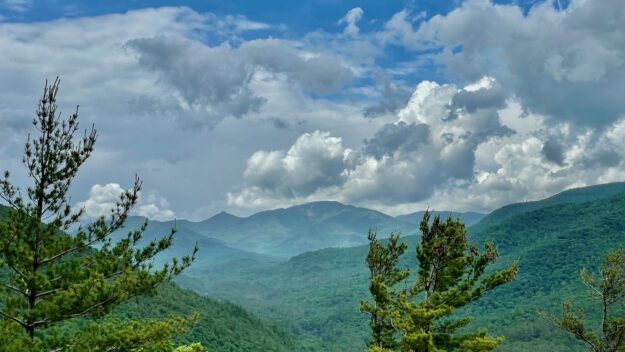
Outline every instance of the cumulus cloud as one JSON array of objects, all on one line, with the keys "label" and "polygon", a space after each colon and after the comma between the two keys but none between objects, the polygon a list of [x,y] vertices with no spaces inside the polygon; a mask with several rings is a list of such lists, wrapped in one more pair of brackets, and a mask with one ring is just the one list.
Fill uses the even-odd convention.
[{"label": "cumulus cloud", "polygon": [[[232,205],[263,204],[263,199],[272,203],[281,198],[287,201],[329,197],[347,202],[377,202],[385,204],[420,201],[430,196],[436,188],[451,179],[469,179],[473,176],[474,152],[479,144],[490,137],[507,135],[510,131],[500,123],[497,111],[501,105],[492,98],[484,99],[497,94],[486,94],[482,90],[498,90],[497,86],[490,79],[461,89],[451,85],[440,85],[433,82],[423,82],[416,89],[409,103],[398,115],[398,119],[395,123],[383,125],[372,138],[364,140],[362,150],[351,150],[342,146],[341,140],[326,133],[317,132],[302,135],[288,151],[258,151],[248,159],[244,187],[237,193],[231,193],[229,200]],[[456,97],[462,97],[462,103],[456,103]],[[255,201],[250,203],[248,199],[254,197]]]},{"label": "cumulus cloud", "polygon": [[520,99],[524,107],[556,119],[594,126],[605,126],[617,120],[625,108],[625,100],[618,94],[625,85],[625,37],[621,36],[625,28],[625,2],[617,0],[602,1],[600,7],[595,1],[573,0],[566,9],[560,10],[550,1],[541,2],[531,8],[526,15],[519,6],[510,4],[500,5],[487,0],[470,0],[445,15],[436,15],[414,27],[409,13],[405,11],[398,13],[388,22],[381,36],[385,42],[399,45],[418,51],[426,50],[436,52],[435,61],[446,68],[447,75],[457,80],[473,80],[485,75],[495,76],[502,85]]},{"label": "cumulus cloud", "polygon": [[364,11],[359,6],[348,11],[346,15],[340,20],[339,19],[339,24],[345,24],[346,26],[344,30],[344,33],[349,35],[354,36],[358,35],[359,31],[359,27],[357,26],[357,22],[363,17]]},{"label": "cumulus cloud", "polygon": [[[87,200],[77,203],[76,206],[84,209],[84,213],[87,218],[93,219],[102,216],[106,216],[110,214],[111,209],[114,209],[124,189],[117,183],[110,183],[102,185],[97,184],[92,186]],[[164,221],[173,219],[175,215],[173,211],[169,209],[167,200],[153,193],[150,193],[146,196],[140,194],[138,202],[133,209],[131,214],[158,221]]]},{"label": "cumulus cloud", "polygon": [[[566,121],[554,122],[548,116],[527,112],[519,100],[506,92],[497,81],[490,77],[484,77],[463,87],[426,81],[417,86],[408,104],[398,113],[396,122],[382,125],[371,137],[364,140],[360,149],[350,149],[340,144],[340,139],[321,132],[302,135],[287,152],[279,150],[255,152],[248,160],[244,183],[237,191],[228,194],[231,207],[261,209],[323,199],[329,199],[369,206],[397,214],[430,207],[443,209],[488,211],[508,203],[545,197],[567,188],[625,179],[625,152],[620,146],[625,135],[625,116],[600,130]],[[291,164],[298,166],[287,167],[289,159],[298,161]]]},{"label": "cumulus cloud", "polygon": [[[128,171],[138,173],[176,205],[177,215],[190,214],[209,203],[201,214],[221,210],[225,189],[232,210],[250,211],[320,199],[333,199],[397,213],[429,207],[487,211],[506,203],[546,196],[570,187],[624,179],[625,104],[621,93],[625,84],[624,2],[612,0],[597,2],[574,0],[562,11],[543,1],[526,12],[513,5],[502,5],[484,0],[467,0],[453,11],[429,18],[403,10],[390,19],[379,34],[358,30],[363,11],[352,10],[341,20],[345,33],[316,32],[284,37],[278,27],[236,15],[228,16],[199,13],[187,8],[143,9],[126,13],[34,23],[0,23],[0,51],[3,55],[0,86],[0,154],[9,166],[19,165],[21,146],[32,115],[31,107],[40,93],[43,78],[63,77],[62,102],[66,109],[80,103],[83,124],[95,123],[102,137],[92,161],[85,166],[78,195],[104,179],[123,179]],[[145,203],[136,206],[145,215],[160,217],[171,207],[147,194]],[[416,55],[414,60],[396,62],[383,56],[388,45],[399,45]],[[421,80],[442,75],[445,84]]]},{"label": "cumulus cloud", "polygon": [[[342,173],[349,158],[351,151],[343,147],[342,142],[340,138],[330,136],[328,132],[315,131],[315,132],[302,134],[287,152],[279,151],[257,151],[248,159],[244,177],[246,183],[256,192],[266,192],[284,197],[305,197],[323,188],[335,185],[341,182]],[[234,203],[240,202],[233,198]]]}]

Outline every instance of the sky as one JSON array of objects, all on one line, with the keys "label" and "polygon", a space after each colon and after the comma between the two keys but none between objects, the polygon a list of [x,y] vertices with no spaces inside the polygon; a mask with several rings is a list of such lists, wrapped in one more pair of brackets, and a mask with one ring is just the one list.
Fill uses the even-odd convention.
[{"label": "sky", "polygon": [[62,78],[58,101],[65,117],[80,104],[79,120],[84,128],[95,125],[99,135],[94,153],[81,170],[71,190],[72,202],[92,218],[108,211],[124,188],[131,187],[136,173],[143,179],[143,192],[134,213],[160,221],[175,218],[202,220],[222,210],[241,215],[318,200],[334,200],[398,215],[424,209],[487,212],[509,203],[543,198],[569,188],[625,180],[625,2],[621,0],[501,1],[476,0],[366,1],[313,0],[291,1],[118,1],[0,0],[0,169],[10,170],[17,185],[29,185],[21,159],[38,99],[46,79]]}]

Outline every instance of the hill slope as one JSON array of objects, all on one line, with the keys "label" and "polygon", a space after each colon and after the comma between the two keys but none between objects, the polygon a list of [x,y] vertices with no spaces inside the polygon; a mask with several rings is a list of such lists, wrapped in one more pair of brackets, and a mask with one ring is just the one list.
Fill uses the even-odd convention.
[{"label": "hill slope", "polygon": [[116,309],[114,315],[134,319],[164,319],[173,315],[182,316],[188,316],[195,313],[199,314],[199,321],[192,326],[190,331],[183,336],[177,338],[178,342],[183,343],[199,342],[210,351],[230,352],[264,351],[281,352],[294,351],[294,346],[291,337],[281,330],[258,319],[240,307],[226,302],[221,302],[201,296],[191,291],[182,289],[175,285],[166,285],[160,288],[157,295],[150,297],[143,297],[138,300],[133,300]]},{"label": "hill slope", "polygon": [[[577,351],[583,349],[564,334],[554,329],[538,317],[538,310],[558,311],[562,300],[571,299],[577,303],[584,302],[588,295],[576,278],[581,267],[596,267],[606,251],[625,241],[625,192],[609,198],[583,203],[561,204],[515,215],[495,226],[473,234],[473,242],[492,240],[499,246],[501,255],[499,265],[508,264],[519,258],[522,267],[516,281],[490,294],[466,311],[476,318],[473,327],[487,327],[495,333],[507,335],[507,341],[501,351]],[[264,267],[239,267],[231,271],[205,271],[193,278],[181,278],[180,283],[216,297],[225,297],[265,317],[277,320],[291,327],[291,332],[297,336],[301,350],[320,351],[358,351],[364,346],[367,334],[367,318],[357,311],[360,300],[367,297],[367,273],[364,263],[367,247],[328,249],[302,254],[286,262]],[[402,263],[411,268],[415,267],[414,249],[418,236],[405,237],[410,247]],[[588,317],[596,319],[596,310],[587,306]]]},{"label": "hill slope", "polygon": [[[176,339],[181,343],[200,342],[210,351],[240,352],[255,351],[262,351],[285,352],[294,350],[294,344],[290,335],[273,325],[267,323],[254,316],[240,307],[230,303],[217,301],[200,295],[191,291],[183,289],[173,284],[168,284],[159,288],[157,295],[140,297],[129,301],[123,305],[115,308],[111,314],[120,318],[143,319],[162,319],[174,316],[189,316],[195,313],[199,313],[199,321],[191,327],[188,333]],[[210,244],[204,254],[208,255],[212,248],[212,254],[216,255],[220,253],[230,259],[207,257],[213,265],[219,261],[231,263],[233,257],[241,256],[241,251],[228,248],[218,241],[196,236],[186,232],[186,236],[182,236],[178,242],[178,247],[174,249],[177,255],[188,254],[186,246],[193,246],[193,239],[205,240],[199,244]],[[158,222],[150,222],[144,241],[167,234],[170,228]],[[134,217],[127,220],[126,229],[136,228],[143,222],[143,218]],[[0,222],[4,219],[8,209],[0,204]],[[115,235],[122,236],[122,232]],[[242,254],[247,258],[248,254]],[[260,257],[255,254],[250,255]]]},{"label": "hill slope", "polygon": [[587,202],[599,199],[604,199],[625,191],[625,182],[618,182],[571,189],[564,191],[553,196],[542,200],[518,203],[507,205],[496,210],[487,215],[472,228],[474,232],[482,231],[491,226],[499,224],[515,215],[560,204],[573,203],[573,204]]}]

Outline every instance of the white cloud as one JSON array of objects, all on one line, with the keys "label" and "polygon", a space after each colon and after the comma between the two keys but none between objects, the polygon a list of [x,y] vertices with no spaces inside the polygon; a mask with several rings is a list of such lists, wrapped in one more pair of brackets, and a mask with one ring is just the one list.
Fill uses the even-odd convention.
[{"label": "white cloud", "polygon": [[[28,183],[20,162],[24,139],[31,130],[30,121],[45,78],[62,77],[58,106],[66,113],[80,103],[80,126],[95,125],[99,133],[95,153],[82,169],[72,191],[74,196],[87,193],[93,184],[121,183],[136,173],[168,199],[179,216],[195,217],[195,210],[208,204],[217,212],[225,203],[225,190],[241,182],[246,159],[257,149],[287,149],[298,136],[306,131],[330,130],[343,136],[343,142],[358,143],[382,122],[362,120],[363,103],[338,99],[333,96],[351,82],[364,58],[359,54],[351,61],[349,47],[335,43],[328,47],[325,40],[308,38],[273,39],[260,33],[278,29],[238,16],[220,16],[201,13],[182,7],[172,8],[144,9],[109,15],[60,19],[46,22],[0,23],[0,52],[4,61],[0,71],[0,156],[20,184]],[[252,35],[258,40],[243,40],[244,31],[259,30]],[[140,41],[144,45],[142,53],[129,45]],[[267,121],[279,121],[280,130]]]},{"label": "white cloud", "polygon": [[25,12],[31,9],[33,5],[34,0],[3,0],[2,3],[5,7],[12,11],[19,12]]},{"label": "white cloud", "polygon": [[416,89],[407,107],[400,112],[397,123],[384,125],[371,139],[366,139],[362,151],[353,151],[342,146],[340,139],[318,132],[302,135],[287,152],[278,150],[256,152],[248,160],[243,189],[228,196],[231,206],[250,207],[279,203],[278,199],[285,203],[315,199],[335,199],[350,203],[375,202],[382,204],[391,204],[395,202],[414,202],[428,198],[436,187],[451,179],[467,179],[473,176],[474,151],[481,142],[491,137],[505,134],[508,130],[500,124],[497,111],[502,103],[502,98],[495,94],[484,95],[483,90],[497,92],[497,84],[483,84],[479,88],[459,89],[451,85],[439,85],[433,82],[423,82]]},{"label": "white cloud", "polygon": [[346,24],[344,31],[344,33],[353,36],[357,36],[359,32],[359,28],[356,23],[363,17],[364,11],[359,7],[350,9],[345,16],[340,20],[339,19],[339,24]]},{"label": "white cloud", "polygon": [[243,207],[250,201],[250,197],[261,198],[305,198],[317,192],[321,189],[342,183],[343,172],[350,159],[351,150],[344,148],[340,138],[330,136],[328,132],[314,131],[316,132],[302,134],[288,151],[257,151],[248,159],[244,177],[246,184],[245,189],[237,194],[229,194],[229,201],[232,205]]},{"label": "white cloud", "polygon": [[[542,198],[568,188],[624,179],[625,151],[619,146],[625,136],[625,117],[601,130],[576,126],[568,122],[554,123],[544,116],[526,112],[515,98],[506,94],[498,82],[489,76],[461,88],[451,85],[425,81],[418,85],[409,102],[397,115],[397,122],[383,126],[357,150],[350,150],[343,146],[338,138],[316,132],[316,138],[303,134],[286,153],[280,150],[256,152],[249,158],[244,183],[238,191],[229,194],[229,206],[250,209],[263,209],[290,205],[308,201],[329,199],[367,206],[397,214],[433,207],[440,209],[488,211],[508,203]],[[295,158],[297,167],[286,167],[290,155],[299,155],[303,145],[313,150],[325,150],[306,158]]]},{"label": "white cloud", "polygon": [[444,67],[446,75],[454,80],[474,80],[485,75],[496,77],[500,84],[517,97],[525,108],[553,119],[571,121],[582,125],[604,126],[614,122],[625,109],[625,99],[615,92],[622,91],[625,86],[625,38],[622,34],[625,30],[625,2],[618,0],[594,1],[572,0],[566,10],[558,10],[552,1],[543,1],[532,7],[526,15],[519,6],[511,4],[496,4],[488,0],[469,0],[447,14],[434,16],[414,27],[409,13],[405,11],[399,12],[387,23],[384,31],[380,35],[384,42],[398,44],[417,51],[426,50],[435,52],[434,61]]},{"label": "white cloud", "polygon": [[[573,1],[565,11],[557,11],[546,2],[525,13],[514,5],[497,5],[485,0],[468,0],[451,12],[428,19],[403,11],[392,17],[378,35],[358,30],[363,11],[351,10],[342,20],[344,35],[318,30],[298,38],[281,36],[278,27],[242,17],[202,14],[187,8],[146,9],[117,14],[34,23],[0,23],[0,50],[3,56],[0,86],[0,154],[10,168],[19,164],[21,147],[43,79],[62,75],[61,104],[65,112],[80,103],[82,125],[96,124],[101,136],[92,159],[86,164],[77,182],[77,194],[85,194],[93,184],[126,179],[136,172],[174,204],[170,208],[156,198],[136,207],[144,214],[168,217],[160,212],[175,207],[177,215],[199,216],[222,209],[226,190],[233,210],[250,211],[320,199],[334,199],[395,212],[415,210],[431,206],[461,210],[489,210],[505,203],[542,197],[572,186],[619,180],[624,168],[621,144],[624,134],[625,43],[622,1]],[[415,51],[415,60],[378,68],[386,44],[401,45]],[[423,82],[415,86],[410,78],[421,70],[423,62],[433,62],[449,83]]]},{"label": "white cloud", "polygon": [[[92,186],[87,200],[77,203],[76,206],[84,209],[86,218],[93,219],[102,216],[106,216],[110,214],[111,209],[114,209],[124,189],[117,183],[111,183],[103,185],[97,184]],[[152,220],[163,221],[174,219],[175,215],[173,211],[167,208],[169,205],[165,198],[159,196],[154,193],[150,193],[146,196],[140,193],[138,202],[131,212],[132,215],[142,216]]]}]

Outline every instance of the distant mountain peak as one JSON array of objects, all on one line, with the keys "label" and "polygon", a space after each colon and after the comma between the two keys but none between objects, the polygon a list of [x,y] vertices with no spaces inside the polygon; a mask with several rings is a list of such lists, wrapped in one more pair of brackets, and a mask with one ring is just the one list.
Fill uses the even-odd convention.
[{"label": "distant mountain peak", "polygon": [[210,218],[208,219],[212,219],[229,218],[235,218],[239,219],[239,217],[225,211],[221,211]]}]

